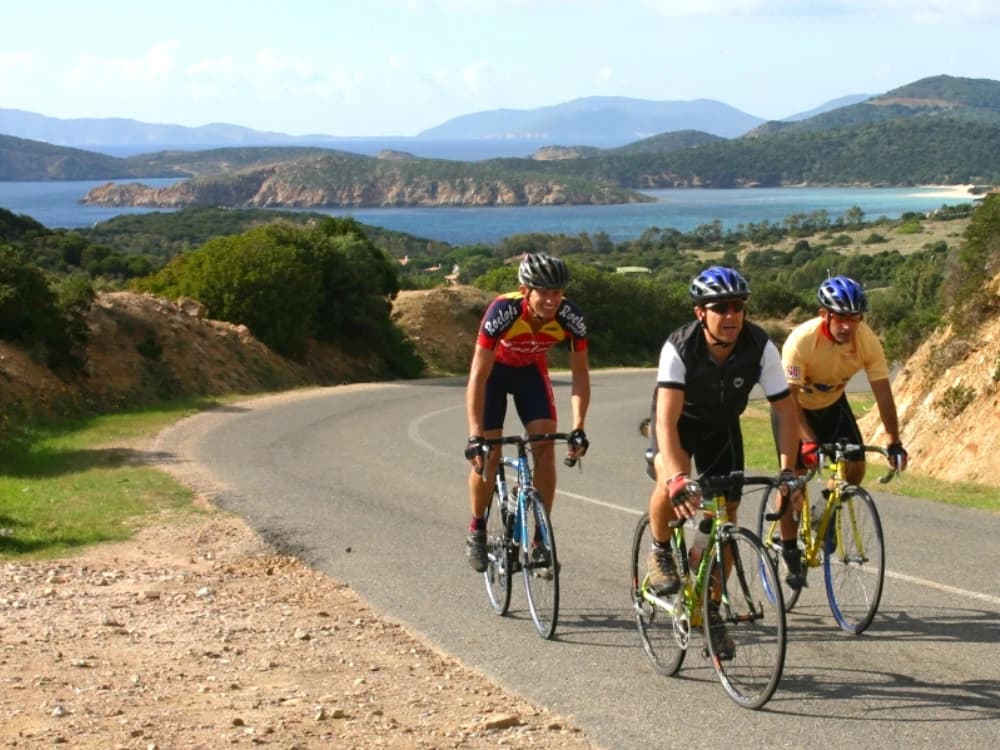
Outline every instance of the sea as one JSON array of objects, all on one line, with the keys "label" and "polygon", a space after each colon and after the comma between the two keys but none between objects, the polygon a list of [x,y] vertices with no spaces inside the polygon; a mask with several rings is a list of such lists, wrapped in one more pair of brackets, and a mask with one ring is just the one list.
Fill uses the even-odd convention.
[{"label": "sea", "polygon": [[[927,212],[949,205],[973,202],[974,198],[959,187],[881,188],[843,188],[785,187],[779,188],[707,189],[671,189],[643,191],[656,199],[650,203],[621,205],[474,207],[310,209],[333,216],[350,216],[361,222],[455,245],[494,244],[511,235],[530,233],[575,235],[605,233],[614,243],[636,238],[651,228],[672,228],[685,233],[718,220],[725,231],[750,223],[780,223],[788,216],[826,210],[833,221],[855,206],[860,208],[868,222],[882,217],[894,219],[908,212]],[[60,182],[0,182],[0,206],[14,213],[28,215],[49,228],[85,228],[120,215],[147,213],[156,209],[92,206],[79,202],[91,188],[106,184],[107,180]],[[152,188],[172,184],[177,179],[142,180]]]}]

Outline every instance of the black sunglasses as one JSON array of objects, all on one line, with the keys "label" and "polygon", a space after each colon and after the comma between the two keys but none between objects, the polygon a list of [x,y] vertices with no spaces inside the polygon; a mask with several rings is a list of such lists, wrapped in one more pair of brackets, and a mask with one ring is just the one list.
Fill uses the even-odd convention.
[{"label": "black sunglasses", "polygon": [[746,303],[738,300],[737,301],[721,302],[715,302],[705,305],[705,309],[709,310],[719,315],[723,315],[729,312],[736,314],[744,312],[746,307]]}]

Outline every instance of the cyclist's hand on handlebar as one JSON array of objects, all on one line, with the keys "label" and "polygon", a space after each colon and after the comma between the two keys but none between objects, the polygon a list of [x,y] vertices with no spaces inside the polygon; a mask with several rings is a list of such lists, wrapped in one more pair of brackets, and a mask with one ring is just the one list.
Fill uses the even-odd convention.
[{"label": "cyclist's hand on handlebar", "polygon": [[481,474],[485,467],[484,457],[488,449],[485,440],[482,436],[473,436],[469,438],[464,451],[465,458],[471,462],[475,470]]},{"label": "cyclist's hand on handlebar", "polygon": [[897,471],[902,472],[906,468],[908,461],[908,454],[902,445],[902,443],[897,441],[889,444],[886,448],[890,464]]},{"label": "cyclist's hand on handlebar", "polygon": [[574,459],[579,459],[585,455],[589,446],[589,441],[585,432],[583,429],[575,429],[569,434],[568,441],[569,456]]},{"label": "cyclist's hand on handlebar", "polygon": [[680,517],[690,518],[697,514],[700,509],[701,490],[697,483],[692,481],[686,473],[679,473],[667,482],[668,497]]},{"label": "cyclist's hand on handlebar", "polygon": [[779,474],[779,491],[784,497],[793,496],[802,489],[805,483],[802,477],[797,476],[794,471],[787,469],[782,469]]}]

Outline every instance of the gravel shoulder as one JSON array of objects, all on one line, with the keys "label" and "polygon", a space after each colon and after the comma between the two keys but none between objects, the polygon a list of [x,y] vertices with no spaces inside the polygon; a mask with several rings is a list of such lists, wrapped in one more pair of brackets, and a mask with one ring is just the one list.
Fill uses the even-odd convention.
[{"label": "gravel shoulder", "polygon": [[0,568],[0,747],[39,747],[66,744],[75,748],[215,748],[221,746],[443,748],[521,747],[582,749],[594,747],[565,720],[525,701],[410,634],[404,626],[378,614],[351,589],[274,550],[239,518],[209,508],[202,514],[177,522],[145,528],[128,542],[98,547],[70,559],[25,564],[7,561]]}]

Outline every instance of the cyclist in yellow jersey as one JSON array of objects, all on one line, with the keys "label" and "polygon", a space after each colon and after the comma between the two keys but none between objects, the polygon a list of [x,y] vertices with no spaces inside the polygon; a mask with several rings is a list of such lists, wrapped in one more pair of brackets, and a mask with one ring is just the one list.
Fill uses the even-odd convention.
[{"label": "cyclist in yellow jersey", "polygon": [[[782,350],[782,361],[786,378],[799,408],[800,450],[800,468],[811,468],[818,464],[818,445],[843,438],[858,445],[864,442],[845,393],[846,383],[864,368],[890,443],[887,447],[892,463],[901,470],[905,468],[908,455],[901,442],[897,413],[889,378],[889,369],[882,344],[863,318],[867,308],[867,298],[860,284],[847,276],[834,276],[821,283],[816,294],[820,307],[818,316],[796,327],[787,338]],[[864,451],[850,453],[846,477],[849,483],[858,484],[863,480],[865,469]]]}]

